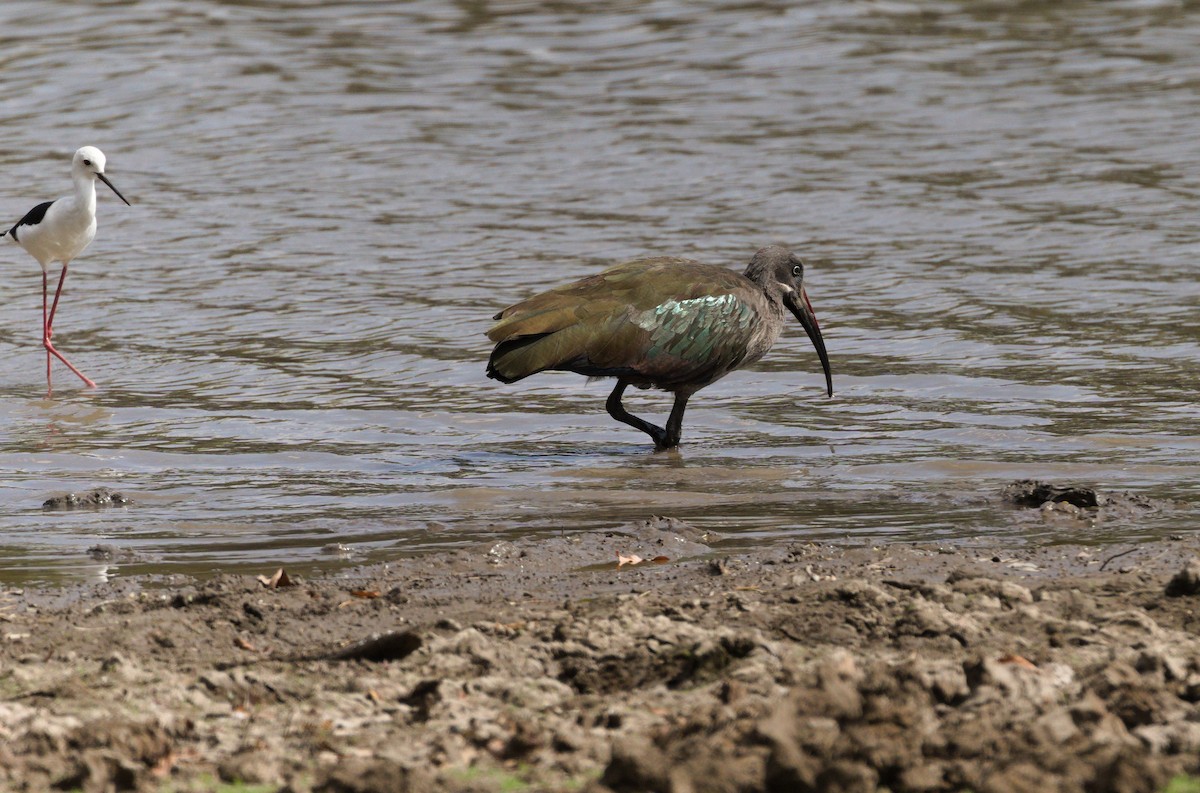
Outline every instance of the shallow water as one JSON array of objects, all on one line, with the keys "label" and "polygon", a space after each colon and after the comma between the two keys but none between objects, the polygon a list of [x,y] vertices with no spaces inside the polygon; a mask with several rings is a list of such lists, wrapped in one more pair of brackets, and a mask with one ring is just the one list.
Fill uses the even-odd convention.
[{"label": "shallow water", "polygon": [[[100,186],[99,236],[72,268],[54,340],[101,388],[87,393],[59,366],[53,398],[45,396],[37,264],[15,246],[4,247],[6,299],[0,307],[0,578],[8,583],[105,578],[122,573],[298,570],[529,533],[602,529],[661,513],[722,532],[734,546],[805,539],[899,540],[1126,541],[1195,529],[1200,508],[1200,295],[1195,262],[1200,187],[1199,12],[1170,2],[1033,3],[773,2],[202,2],[125,0],[86,7],[66,2],[7,2],[0,11],[0,63],[10,78],[0,100],[6,131],[0,216],[14,221],[35,203],[67,192],[70,151],[86,143],[102,147],[130,209]],[[808,263],[808,287],[833,359],[835,398],[825,400],[816,355],[796,326],[762,362],[703,391],[691,402],[679,453],[651,454],[645,437],[603,413],[608,385],[552,373],[504,387],[483,377],[490,315],[515,300],[630,256],[673,253],[740,268],[761,244],[789,243]],[[1171,507],[1142,520],[1089,525],[1019,519],[992,498],[1005,482],[1027,476],[1090,483],[1171,500]],[[109,485],[137,501],[126,509],[44,514],[48,495]],[[663,419],[669,396],[633,394],[630,408]],[[103,543],[137,555],[122,563],[92,561],[86,549]]]}]

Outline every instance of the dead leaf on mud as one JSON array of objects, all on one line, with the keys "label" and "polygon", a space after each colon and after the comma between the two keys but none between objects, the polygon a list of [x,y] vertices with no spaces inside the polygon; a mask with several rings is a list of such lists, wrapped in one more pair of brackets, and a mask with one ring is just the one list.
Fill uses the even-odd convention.
[{"label": "dead leaf on mud", "polygon": [[279,568],[273,575],[269,577],[260,575],[256,578],[265,586],[271,589],[295,586],[296,584],[287,574],[283,568]]},{"label": "dead leaf on mud", "polygon": [[617,552],[618,568],[619,568],[627,564],[632,565],[640,564],[643,560],[640,556],[633,554],[626,556],[622,555],[619,551]]},{"label": "dead leaf on mud", "polygon": [[372,599],[379,598],[381,595],[380,591],[376,590],[368,590],[360,589],[358,590],[351,590],[350,593],[353,597],[364,599]]},{"label": "dead leaf on mud", "polygon": [[1014,654],[1006,654],[998,659],[999,663],[1012,665],[1027,669],[1034,670],[1039,669],[1036,665],[1022,656]]},{"label": "dead leaf on mud", "polygon": [[257,651],[256,647],[246,639],[240,636],[234,637],[234,643],[238,648],[246,651],[255,652]]},{"label": "dead leaf on mud", "polygon": [[666,563],[670,561],[669,557],[661,555],[657,556],[650,560],[653,563],[658,564],[662,564]]}]

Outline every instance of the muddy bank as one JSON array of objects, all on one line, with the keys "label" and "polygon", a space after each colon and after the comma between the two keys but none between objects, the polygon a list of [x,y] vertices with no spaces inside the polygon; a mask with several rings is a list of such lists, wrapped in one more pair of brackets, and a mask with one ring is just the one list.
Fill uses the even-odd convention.
[{"label": "muddy bank", "polygon": [[1195,539],[1113,548],[1060,547],[1021,552],[954,547],[797,547],[751,554],[727,554],[688,526],[662,518],[624,531],[491,546],[356,570],[350,574],[270,588],[250,577],[132,582],[69,593],[3,592],[0,603],[0,789],[205,790],[236,781],[288,791],[874,791],[1158,791],[1176,774],[1200,772],[1200,566],[1178,576],[1200,552]]}]

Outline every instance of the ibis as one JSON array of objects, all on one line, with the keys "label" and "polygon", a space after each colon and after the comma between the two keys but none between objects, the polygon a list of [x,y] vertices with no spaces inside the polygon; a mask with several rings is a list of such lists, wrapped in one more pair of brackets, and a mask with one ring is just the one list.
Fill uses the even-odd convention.
[{"label": "ibis", "polygon": [[[761,359],[773,345],[784,327],[785,310],[797,319],[814,346],[823,369],[828,397],[833,393],[830,366],[822,334],[804,286],[804,264],[789,250],[778,245],[758,250],[743,273],[682,258],[670,257],[641,258],[618,264],[599,273],[531,297],[499,312],[487,335],[495,344],[486,369],[487,376],[508,384],[546,370],[570,371],[592,378],[617,379],[605,406],[613,418],[650,435],[657,449],[673,448],[679,444],[685,408],[691,396],[729,373]],[[627,387],[659,389],[674,394],[674,403],[664,429],[629,413],[621,402]]]}]

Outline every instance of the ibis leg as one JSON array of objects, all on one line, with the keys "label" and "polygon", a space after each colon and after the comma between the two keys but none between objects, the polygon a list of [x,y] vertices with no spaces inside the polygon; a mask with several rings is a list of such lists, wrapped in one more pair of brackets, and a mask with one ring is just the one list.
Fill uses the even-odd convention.
[{"label": "ibis leg", "polygon": [[[663,429],[631,414],[625,410],[621,402],[622,396],[629,383],[619,379],[606,404],[607,411],[615,419],[638,429],[650,435],[657,448],[667,448],[675,444],[668,443],[668,433]],[[680,411],[680,421],[682,417],[682,411]]]},{"label": "ibis leg", "polygon": [[48,389],[50,385],[50,364],[49,355],[56,357],[84,382],[89,387],[95,387],[96,383],[79,371],[76,367],[54,348],[51,342],[51,338],[53,334],[52,325],[63,286],[67,273],[67,265],[64,264],[60,276],[54,299],[47,317],[45,313],[46,284],[44,280],[44,314],[43,345],[47,352],[47,373]]},{"label": "ibis leg", "polygon": [[674,404],[666,425],[665,438],[658,448],[671,448],[679,445],[683,417],[690,394],[676,392]]}]

